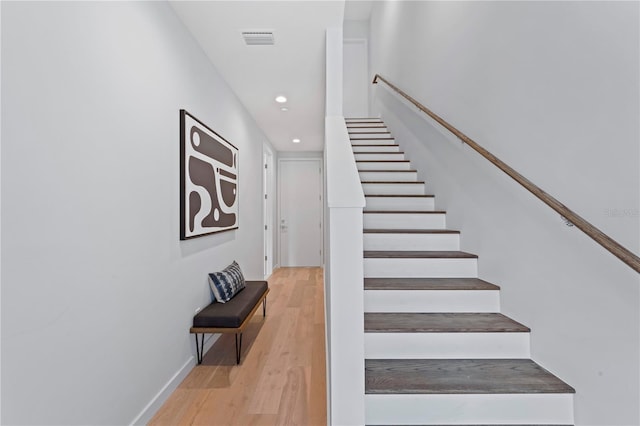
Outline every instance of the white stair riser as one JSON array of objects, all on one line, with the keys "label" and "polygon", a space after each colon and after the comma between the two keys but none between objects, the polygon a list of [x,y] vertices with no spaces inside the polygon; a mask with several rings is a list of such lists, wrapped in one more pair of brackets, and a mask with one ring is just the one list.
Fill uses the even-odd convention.
[{"label": "white stair riser", "polygon": [[352,146],[371,145],[386,145],[395,144],[395,139],[360,139],[358,135],[358,139],[352,139],[351,142]]},{"label": "white stair riser", "polygon": [[407,197],[403,198],[399,197],[366,197],[366,203],[365,210],[383,210],[394,211],[398,210],[401,211],[405,210],[412,211],[433,211],[435,208],[435,201],[434,197]]},{"label": "white stair riser", "polygon": [[382,123],[382,120],[378,117],[372,117],[370,118],[345,118],[345,122],[348,123],[357,122],[376,123]]},{"label": "white stair riser", "polygon": [[425,312],[440,313],[462,313],[466,312],[479,313],[495,313],[500,311],[499,290],[364,290],[364,312],[408,312],[421,313]]},{"label": "white stair riser", "polygon": [[388,139],[392,137],[390,133],[377,132],[373,131],[374,132],[363,132],[351,133],[349,134],[350,138],[357,138],[378,139]]},{"label": "white stair riser", "polygon": [[381,152],[399,152],[401,148],[397,145],[388,146],[384,145],[369,146],[364,145],[360,146],[353,146],[353,153],[364,152],[372,151]]},{"label": "white stair riser", "polygon": [[390,137],[390,131],[385,127],[371,127],[369,126],[360,128],[353,125],[348,125],[348,133],[353,134],[371,134],[382,133],[388,135],[387,137]]},{"label": "white stair riser", "polygon": [[419,277],[442,278],[473,278],[477,277],[477,259],[473,258],[464,258],[460,259],[448,258],[427,259],[419,258],[400,259],[388,258],[364,258],[364,276],[369,277],[392,278]]},{"label": "white stair riser", "polygon": [[525,332],[465,333],[365,333],[365,357],[372,359],[467,359],[472,358],[499,359],[530,358],[530,334]]},{"label": "white stair riser", "polygon": [[573,424],[573,394],[437,394],[431,395],[393,394],[391,395],[365,395],[365,422],[369,424],[382,425],[386,424],[401,425],[417,424],[424,425],[511,424]]},{"label": "white stair riser", "polygon": [[353,131],[356,129],[369,129],[375,131],[389,131],[387,127],[387,126],[382,123],[347,123],[347,127],[349,131]]},{"label": "white stair riser", "polygon": [[355,161],[390,161],[405,160],[404,153],[396,153],[354,153]]},{"label": "white stair riser", "polygon": [[447,234],[392,234],[364,233],[364,250],[379,251],[453,251],[460,250],[460,242],[459,234],[455,233]]},{"label": "white stair riser", "polygon": [[382,183],[363,183],[362,186],[365,195],[425,195],[425,187],[424,183],[388,183],[390,184]]},{"label": "white stair riser", "polygon": [[368,171],[363,171],[358,173],[362,181],[379,181],[402,182],[413,182],[417,180],[417,172],[413,171],[400,172]]},{"label": "white stair riser", "polygon": [[408,161],[403,161],[401,162],[358,162],[356,163],[358,171],[369,170],[378,170],[382,169],[387,170],[409,170],[411,166]]},{"label": "white stair riser", "polygon": [[364,213],[363,220],[364,229],[445,229],[446,225],[445,221],[446,215],[442,213],[423,214],[419,213]]}]

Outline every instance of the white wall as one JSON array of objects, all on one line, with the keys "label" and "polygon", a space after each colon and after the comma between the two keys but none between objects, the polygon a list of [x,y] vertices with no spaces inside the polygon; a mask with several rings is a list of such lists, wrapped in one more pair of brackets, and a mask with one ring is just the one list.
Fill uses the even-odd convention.
[{"label": "white wall", "polygon": [[[380,73],[631,250],[640,253],[639,2],[385,2],[374,5],[370,36],[371,74]],[[640,280],[637,274],[575,228],[566,228],[559,216],[464,145],[444,135],[384,87],[376,87],[372,110],[381,114],[436,197],[437,206],[448,211],[448,227],[462,230],[462,249],[480,254],[480,276],[502,286],[502,311],[531,327],[533,358],[576,388],[575,411],[576,425],[639,425]]]},{"label": "white wall", "polygon": [[[220,269],[236,258],[248,279],[262,278],[262,145],[266,138],[166,3],[151,2],[101,3],[2,3],[2,373],[2,424],[126,424],[132,422],[175,373],[193,366],[194,343],[188,331],[195,309],[211,302],[205,273]],[[240,148],[240,230],[179,242],[179,237],[179,108],[185,108]]]},{"label": "white wall", "polygon": [[345,20],[343,24],[344,49],[343,54],[343,115],[346,117],[369,117],[369,104],[370,82],[368,78],[369,59],[368,54],[369,20]]},{"label": "white wall", "polygon": [[366,39],[345,39],[343,47],[343,115],[346,117],[369,117],[369,96],[368,67],[367,40]]},{"label": "white wall", "polygon": [[360,39],[369,37],[369,20],[344,20],[343,25],[343,37],[346,39],[355,38]]}]

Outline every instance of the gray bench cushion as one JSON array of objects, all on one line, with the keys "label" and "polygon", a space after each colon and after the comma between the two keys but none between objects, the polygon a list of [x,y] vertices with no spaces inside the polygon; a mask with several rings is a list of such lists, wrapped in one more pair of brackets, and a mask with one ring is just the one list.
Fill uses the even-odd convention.
[{"label": "gray bench cushion", "polygon": [[194,316],[193,323],[193,327],[214,328],[218,327],[225,328],[235,328],[239,327],[249,314],[260,298],[267,290],[267,281],[247,281],[245,288],[235,295],[232,299],[225,303],[214,302],[207,306]]}]

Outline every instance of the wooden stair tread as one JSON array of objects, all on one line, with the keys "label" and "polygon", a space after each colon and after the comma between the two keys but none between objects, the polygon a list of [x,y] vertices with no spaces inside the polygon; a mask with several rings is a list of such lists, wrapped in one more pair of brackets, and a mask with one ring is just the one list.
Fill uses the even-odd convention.
[{"label": "wooden stair tread", "polygon": [[[396,139],[392,137],[386,138],[370,138],[372,137],[358,138],[350,137],[350,140],[394,140]],[[351,135],[355,134],[356,133],[351,133]]]},{"label": "wooden stair tread", "polygon": [[464,332],[468,333],[497,332],[530,332],[529,328],[499,313],[365,313],[364,320],[365,332],[377,333],[453,333]]},{"label": "wooden stair tread", "polygon": [[399,144],[361,144],[359,145],[352,145],[352,147],[361,147],[359,148],[366,147],[370,147],[374,148],[379,147],[399,147]]},{"label": "wooden stair tread", "polygon": [[391,152],[385,151],[361,151],[357,152],[354,152],[355,155],[362,154],[381,154],[388,155],[386,154],[393,155],[397,155],[404,154],[404,152],[402,151]]},{"label": "wooden stair tread", "polygon": [[423,181],[361,181],[362,184],[425,184],[425,182]]},{"label": "wooden stair tread", "polygon": [[365,394],[511,394],[534,393],[576,393],[573,388],[529,359],[452,359],[448,360],[434,359],[365,359]]},{"label": "wooden stair tread", "polygon": [[477,255],[472,254],[460,251],[364,251],[364,258],[387,258],[402,259],[413,258],[431,259],[433,258],[444,259],[457,258],[455,259],[472,258],[477,258]]},{"label": "wooden stair tread", "polygon": [[[407,163],[410,161],[408,160],[356,160],[356,163]],[[366,170],[359,170],[357,171],[363,172]],[[358,154],[362,154],[360,151]]]},{"label": "wooden stair tread", "polygon": [[389,173],[387,172],[396,173],[417,173],[417,170],[413,169],[399,170],[392,169],[394,170],[361,170],[358,172],[378,173]]},{"label": "wooden stair tread", "polygon": [[443,211],[432,211],[412,210],[400,211],[378,210],[366,210],[362,212],[365,214],[444,214],[447,212]]},{"label": "wooden stair tread", "polygon": [[364,289],[367,290],[500,290],[499,286],[477,278],[364,278]]},{"label": "wooden stair tread", "polygon": [[348,131],[348,134],[352,135],[363,134],[390,134],[390,131],[374,131],[358,132],[354,132]]},{"label": "wooden stair tread", "polygon": [[456,230],[440,229],[364,229],[363,232],[365,234],[460,234],[460,231]]},{"label": "wooden stair tread", "polygon": [[365,197],[383,197],[392,198],[413,197],[426,197],[433,198],[434,196],[435,195],[425,194],[404,194],[406,195],[398,194],[365,194]]}]

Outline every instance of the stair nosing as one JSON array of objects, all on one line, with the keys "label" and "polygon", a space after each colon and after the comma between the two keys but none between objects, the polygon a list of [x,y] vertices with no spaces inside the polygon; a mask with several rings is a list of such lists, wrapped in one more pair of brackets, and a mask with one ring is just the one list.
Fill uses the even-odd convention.
[{"label": "stair nosing", "polygon": [[425,181],[361,181],[362,184],[425,184]]},{"label": "stair nosing", "polygon": [[392,137],[390,138],[356,138],[350,137],[350,140],[394,140],[396,139]]},{"label": "stair nosing", "polygon": [[[483,313],[461,312],[433,313],[399,312],[364,312],[364,325],[365,333],[488,333],[531,333],[530,328],[501,313]],[[392,327],[387,324],[393,322]]]},{"label": "stair nosing", "polygon": [[399,250],[395,251],[385,250],[364,250],[363,255],[363,259],[478,259],[478,256],[474,254],[457,250],[449,250],[445,251],[441,250],[419,250],[411,251]]},{"label": "stair nosing", "polygon": [[[407,163],[411,162],[408,160],[355,160],[356,163],[398,163],[400,162]],[[360,170],[358,171],[362,171],[364,170]]]},{"label": "stair nosing", "polygon": [[382,151],[363,151],[359,152],[354,152],[354,155],[363,154],[383,154],[387,155],[391,154],[396,155],[402,154],[402,155],[406,154],[402,151],[388,152]]},{"label": "stair nosing", "polygon": [[438,229],[393,229],[364,229],[363,232],[365,234],[460,234],[460,230]]},{"label": "stair nosing", "polygon": [[401,170],[392,169],[390,170],[359,170],[359,172],[366,172],[383,173],[392,172],[413,173],[417,173],[417,170],[413,169]]},{"label": "stair nosing", "polygon": [[494,284],[478,278],[386,278],[366,277],[363,281],[364,289],[370,291],[499,291],[500,287]]},{"label": "stair nosing", "polygon": [[446,214],[446,211],[438,211],[428,210],[424,211],[420,210],[412,210],[398,211],[376,210],[364,210],[362,214]]},{"label": "stair nosing", "polygon": [[414,198],[423,198],[425,197],[430,198],[434,198],[436,197],[432,194],[365,194],[365,197],[376,197],[397,198],[409,197]]},{"label": "stair nosing", "polygon": [[370,145],[364,144],[360,145],[352,145],[352,147],[399,147],[399,145],[397,144],[372,144]]}]

